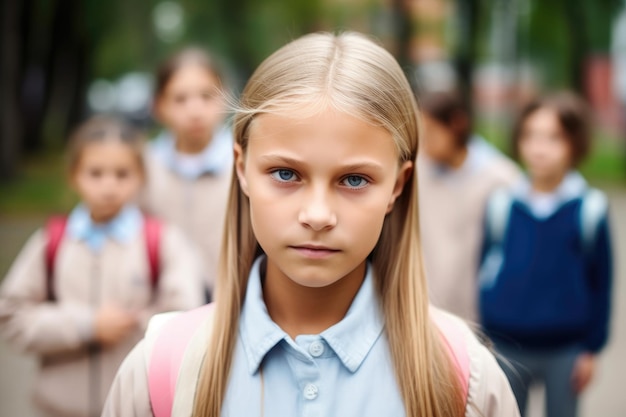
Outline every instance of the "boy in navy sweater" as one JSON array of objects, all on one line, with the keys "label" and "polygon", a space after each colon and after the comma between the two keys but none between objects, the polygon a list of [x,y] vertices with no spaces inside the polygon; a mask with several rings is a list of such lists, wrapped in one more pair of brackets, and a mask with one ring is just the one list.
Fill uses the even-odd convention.
[{"label": "boy in navy sweater", "polygon": [[527,178],[512,188],[495,192],[490,198],[487,208],[480,274],[480,315],[484,329],[494,342],[497,350],[506,360],[502,365],[515,393],[523,417],[525,411],[529,385],[543,382],[546,387],[547,417],[576,417],[578,396],[593,378],[595,358],[607,341],[610,311],[612,267],[606,196],[599,191],[589,187],[575,168],[589,151],[590,138],[586,107],[580,99],[568,93],[561,93],[539,99],[529,104],[521,113],[513,137],[515,151],[527,170]]}]

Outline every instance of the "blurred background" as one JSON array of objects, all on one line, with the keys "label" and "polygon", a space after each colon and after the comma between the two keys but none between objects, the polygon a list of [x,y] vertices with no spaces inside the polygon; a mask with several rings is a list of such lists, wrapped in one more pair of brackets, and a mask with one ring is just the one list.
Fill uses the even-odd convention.
[{"label": "blurred background", "polygon": [[[525,100],[536,92],[571,88],[585,97],[592,106],[595,129],[593,153],[581,169],[591,183],[606,190],[611,198],[617,266],[613,334],[597,380],[584,399],[584,415],[626,416],[626,398],[618,392],[626,363],[618,352],[626,350],[626,317],[624,311],[623,267],[620,260],[626,257],[626,50],[626,4],[620,0],[481,0],[186,0],[182,1],[126,0],[2,0],[0,16],[0,279],[29,235],[50,213],[68,211],[77,199],[66,186],[63,153],[68,131],[87,115],[101,111],[121,113],[149,131],[156,129],[151,113],[152,71],[162,58],[181,47],[191,44],[210,49],[222,59],[232,91],[238,92],[256,66],[275,49],[304,33],[322,30],[358,30],[378,38],[399,60],[417,91],[459,88],[471,105],[478,132],[509,154],[509,130],[514,113]],[[28,415],[28,377],[35,364],[0,344],[0,416]]]}]

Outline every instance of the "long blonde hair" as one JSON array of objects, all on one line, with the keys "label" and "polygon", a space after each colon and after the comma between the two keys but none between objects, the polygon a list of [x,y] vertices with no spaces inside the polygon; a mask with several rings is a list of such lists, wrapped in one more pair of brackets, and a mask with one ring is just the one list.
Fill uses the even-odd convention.
[{"label": "long blonde hair", "polygon": [[[250,123],[257,115],[265,113],[283,114],[302,109],[314,112],[322,105],[328,105],[389,130],[397,146],[401,162],[416,160],[419,131],[416,104],[409,85],[400,67],[390,54],[365,36],[354,33],[333,34],[319,33],[301,37],[275,52],[260,65],[245,87],[234,121],[235,141],[246,151]],[[370,256],[375,273],[376,285],[385,319],[385,328],[393,361],[407,416],[416,417],[459,417],[464,414],[465,404],[460,383],[452,360],[446,353],[441,337],[429,318],[427,290],[423,273],[418,235],[418,211],[416,174],[414,169],[391,213],[386,216],[380,238]],[[241,310],[251,267],[260,250],[251,226],[248,201],[233,174],[217,289],[214,326],[196,393],[193,417],[216,417],[220,415],[227,387]]]}]

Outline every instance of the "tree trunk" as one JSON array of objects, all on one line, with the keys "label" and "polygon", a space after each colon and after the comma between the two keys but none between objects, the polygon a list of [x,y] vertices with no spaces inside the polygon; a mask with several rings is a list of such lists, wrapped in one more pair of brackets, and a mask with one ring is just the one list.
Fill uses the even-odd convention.
[{"label": "tree trunk", "polygon": [[0,90],[0,179],[7,180],[15,175],[20,154],[20,142],[21,136],[18,107],[19,77],[19,57],[21,49],[20,30],[19,31],[20,0],[3,0],[0,12],[0,19],[1,23],[0,36],[1,41],[0,48]]}]

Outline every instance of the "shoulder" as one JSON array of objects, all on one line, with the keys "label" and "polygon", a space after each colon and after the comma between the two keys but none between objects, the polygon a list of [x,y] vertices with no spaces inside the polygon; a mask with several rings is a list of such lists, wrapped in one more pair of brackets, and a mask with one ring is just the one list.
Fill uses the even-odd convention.
[{"label": "shoulder", "polygon": [[[43,262],[45,258],[44,255],[49,245],[50,237],[46,226],[42,226],[33,232],[24,243],[19,253],[18,257],[22,258],[25,257],[29,259],[35,257]],[[62,237],[59,237],[59,241],[63,238]]]},{"label": "shoulder", "polygon": [[468,408],[465,416],[495,417],[500,416],[519,416],[517,403],[507,378],[498,363],[493,352],[474,336],[468,342],[468,353],[470,360],[470,373],[468,393]]},{"label": "shoulder", "polygon": [[581,204],[583,208],[597,213],[605,216],[609,208],[609,200],[606,194],[602,191],[596,188],[591,187],[582,195],[581,200],[582,200]]},{"label": "shoulder", "polygon": [[511,207],[516,199],[515,193],[511,187],[500,186],[495,188],[488,196],[486,204],[486,213],[487,217],[491,222],[495,221],[500,222],[507,223]]},{"label": "shoulder", "polygon": [[505,186],[509,186],[513,184],[522,177],[522,172],[516,163],[501,152],[498,151],[493,154],[489,165],[488,163],[487,169],[497,182]]},{"label": "shoulder", "polygon": [[177,346],[184,349],[187,345],[186,344],[194,335],[196,331],[201,330],[203,324],[212,319],[214,307],[214,303],[210,303],[197,308],[185,311],[176,311],[157,314],[150,319],[144,338],[146,342],[147,350],[150,351],[154,349],[156,345],[171,347],[173,350]]},{"label": "shoulder", "polygon": [[439,309],[431,307],[430,312],[432,319],[449,342],[457,339],[457,346],[452,350],[465,349],[463,353],[467,355],[468,377],[468,405],[466,416],[494,417],[499,416],[518,416],[517,404],[508,382],[493,354],[478,338],[475,333],[466,322],[458,317]]},{"label": "shoulder", "polygon": [[166,313],[155,316],[149,324],[145,339],[147,348],[144,353],[144,357],[148,378],[148,392],[154,409],[173,410],[172,414],[179,415],[190,415],[192,410],[198,374],[206,352],[206,343],[211,332],[214,304],[210,304],[182,313]]}]

